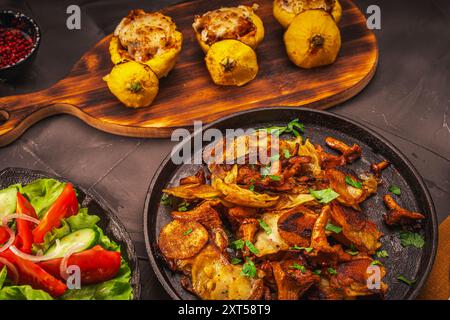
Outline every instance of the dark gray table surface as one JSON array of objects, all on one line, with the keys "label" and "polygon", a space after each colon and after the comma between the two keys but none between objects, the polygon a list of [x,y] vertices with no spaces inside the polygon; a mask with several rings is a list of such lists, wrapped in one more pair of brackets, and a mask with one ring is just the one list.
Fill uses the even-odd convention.
[{"label": "dark gray table surface", "polygon": [[[364,91],[352,99],[329,110],[356,120],[386,137],[408,157],[424,178],[433,198],[440,222],[450,215],[450,0],[419,1],[403,0],[354,0],[364,12],[369,4],[377,4],[381,7],[382,29],[375,31],[380,49],[380,60],[376,75]],[[162,139],[138,139],[115,136],[97,130],[70,116],[54,116],[35,125],[13,144],[0,149],[0,169],[13,166],[43,170],[66,177],[106,200],[125,225],[135,243],[140,259],[140,267],[142,271],[143,299],[160,299],[168,297],[159,284],[147,260],[144,244],[142,218],[145,197],[150,180],[162,160],[175,143]],[[15,9],[28,13],[37,20],[42,29],[42,43],[32,71],[17,83],[0,83],[0,96],[30,92],[48,87],[66,75],[72,66],[89,48],[106,35],[112,32],[115,26],[130,9],[137,8],[155,10],[177,1],[74,0],[68,1],[54,0],[0,1],[0,9]],[[66,9],[69,4],[80,4],[82,11],[82,30],[69,30],[65,27]]]}]

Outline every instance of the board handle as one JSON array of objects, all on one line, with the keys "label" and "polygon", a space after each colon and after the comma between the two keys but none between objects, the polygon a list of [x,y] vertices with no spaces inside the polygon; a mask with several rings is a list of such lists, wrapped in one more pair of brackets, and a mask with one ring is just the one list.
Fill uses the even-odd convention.
[{"label": "board handle", "polygon": [[59,103],[55,101],[52,92],[54,92],[55,88],[48,89],[29,94],[4,97],[5,98],[0,98],[0,148],[12,142],[22,135],[28,128],[40,120],[55,114],[64,113],[66,108],[71,108],[70,104]]}]

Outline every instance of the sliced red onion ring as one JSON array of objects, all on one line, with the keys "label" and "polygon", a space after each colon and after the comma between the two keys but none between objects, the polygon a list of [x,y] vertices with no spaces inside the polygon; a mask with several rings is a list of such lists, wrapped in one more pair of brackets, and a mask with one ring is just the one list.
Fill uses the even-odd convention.
[{"label": "sliced red onion ring", "polygon": [[17,270],[15,266],[10,262],[7,259],[0,257],[0,263],[5,265],[7,268],[12,274],[12,280],[13,284],[17,284],[18,283],[19,275]]},{"label": "sliced red onion ring", "polygon": [[32,262],[38,262],[50,260],[55,259],[60,245],[60,240],[58,239],[57,238],[56,243],[55,254],[46,256],[44,255],[39,255],[41,256],[27,254],[21,251],[16,247],[13,245],[10,246],[10,250],[16,255],[21,258]]},{"label": "sliced red onion ring", "polygon": [[40,223],[40,220],[37,219],[25,214],[20,214],[16,213],[8,215],[2,218],[2,226],[7,227],[7,224],[10,220],[15,219],[20,219],[25,220],[38,224]]},{"label": "sliced red onion ring", "polygon": [[79,249],[84,247],[83,244],[79,243],[77,243],[75,244],[69,248],[67,252],[63,258],[60,265],[60,275],[63,279],[67,280],[68,276],[69,276],[67,272],[67,264],[70,257],[79,250]]},{"label": "sliced red onion ring", "polygon": [[0,248],[0,252],[6,251],[13,244],[15,239],[15,235],[14,231],[10,228],[8,226],[8,222],[13,219],[19,219],[26,220],[32,222],[38,225],[40,221],[37,219],[24,214],[20,214],[14,213],[3,217],[2,221],[2,225],[7,231],[10,235],[10,237],[6,243]]}]

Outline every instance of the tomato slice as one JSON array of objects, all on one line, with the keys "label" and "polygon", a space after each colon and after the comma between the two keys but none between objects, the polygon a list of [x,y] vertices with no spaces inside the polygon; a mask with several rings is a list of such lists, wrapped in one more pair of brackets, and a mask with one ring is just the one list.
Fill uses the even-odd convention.
[{"label": "tomato slice", "polygon": [[6,243],[8,240],[10,236],[8,232],[4,227],[0,227],[0,245]]},{"label": "tomato slice", "polygon": [[0,257],[6,258],[10,262],[17,268],[19,275],[19,284],[24,285],[29,285],[35,289],[43,290],[55,297],[59,297],[65,293],[68,287],[62,282],[47,272],[42,268],[38,265],[30,261],[21,258],[17,256],[8,249],[4,252],[0,252]]},{"label": "tomato slice", "polygon": [[[83,252],[74,254],[68,258],[67,266],[76,265],[80,268],[81,274],[81,284],[93,284],[103,282],[114,278],[120,268],[121,260],[121,256],[120,252],[112,251],[108,251],[97,245],[92,248]],[[60,278],[60,265],[62,260],[61,258],[40,262],[39,264],[42,268],[55,277]]]},{"label": "tomato slice", "polygon": [[[20,219],[17,219],[16,222],[17,228],[17,232],[15,244],[20,250],[26,253],[30,254],[31,252],[33,241],[32,229],[34,228],[34,224],[32,222]],[[36,213],[34,209],[28,201],[22,194],[18,192],[17,195],[17,207],[16,211],[20,214],[24,214],[32,217],[37,218]]]},{"label": "tomato slice", "polygon": [[54,228],[60,227],[62,219],[78,213],[79,208],[78,205],[78,201],[76,197],[76,194],[71,184],[67,183],[61,194],[57,199],[52,205],[44,216],[41,220],[39,224],[32,232],[35,243],[43,243],[45,234],[50,231]]}]

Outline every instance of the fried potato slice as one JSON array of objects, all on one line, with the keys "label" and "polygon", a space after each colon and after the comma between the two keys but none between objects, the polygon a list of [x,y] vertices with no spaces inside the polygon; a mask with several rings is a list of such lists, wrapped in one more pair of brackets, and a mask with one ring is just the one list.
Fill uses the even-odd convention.
[{"label": "fried potato slice", "polygon": [[303,206],[298,206],[298,207],[287,210],[282,214],[278,220],[278,231],[280,235],[286,243],[292,246],[296,245],[302,247],[309,247],[311,239],[312,232],[317,216],[314,212]]},{"label": "fried potato slice", "polygon": [[359,204],[365,200],[370,195],[368,191],[364,188],[359,189],[352,186],[346,183],[346,176],[350,176],[353,180],[358,181],[358,179],[350,174],[348,175],[344,174],[343,172],[336,169],[327,169],[325,172],[325,176],[329,181],[330,187],[340,195],[337,199],[341,204],[352,207],[359,210]]},{"label": "fried potato slice", "polygon": [[239,300],[260,299],[263,292],[263,285],[261,279],[253,279],[242,275],[242,267],[237,265],[230,264],[226,258],[216,250],[205,250],[195,258],[192,268],[192,286],[193,290],[201,299],[212,300]]},{"label": "fried potato slice", "polygon": [[180,198],[188,200],[203,199],[213,199],[218,197],[222,195],[220,191],[209,185],[191,184],[185,184],[187,185],[182,185],[163,190],[164,193]]},{"label": "fried potato slice", "polygon": [[351,261],[340,264],[336,270],[337,274],[330,277],[330,287],[341,290],[346,298],[352,298],[360,296],[382,295],[386,292],[388,287],[384,282],[380,281],[379,288],[369,288],[369,278],[373,272],[372,268],[379,268],[380,278],[382,280],[386,273],[386,272],[383,266],[371,266],[373,260],[367,256],[359,259],[354,259]]},{"label": "fried potato slice", "polygon": [[261,216],[261,220],[265,222],[271,230],[270,234],[269,234],[263,230],[260,230],[256,233],[254,246],[260,252],[255,256],[261,257],[272,254],[278,253],[279,251],[288,250],[289,246],[281,237],[278,231],[278,220],[281,214],[277,213],[265,213]]},{"label": "fried potato slice", "polygon": [[208,231],[200,223],[193,221],[188,221],[174,220],[163,227],[160,233],[158,241],[159,247],[166,259],[184,259],[189,258],[197,254],[204,246],[208,240]]},{"label": "fried potato slice", "polygon": [[375,223],[363,218],[360,213],[351,208],[341,206],[335,203],[331,203],[331,217],[334,223],[342,227],[342,233],[332,235],[339,241],[347,245],[353,244],[358,250],[366,252],[373,255],[377,249],[381,247],[379,240],[383,234],[378,229]]},{"label": "fried potato slice", "polygon": [[299,146],[298,155],[301,156],[307,156],[311,158],[311,159],[310,163],[306,165],[309,169],[312,175],[317,176],[321,173],[322,170],[320,164],[320,158],[318,153],[316,149],[312,143],[307,139],[304,144]]},{"label": "fried potato slice", "polygon": [[213,186],[218,190],[224,195],[223,200],[236,205],[240,206],[258,208],[268,208],[274,206],[277,202],[279,198],[278,196],[271,196],[267,194],[258,194],[254,192],[247,189],[244,189],[234,184],[229,184],[225,183],[222,179],[218,178],[213,178]]},{"label": "fried potato slice", "polygon": [[309,202],[315,202],[316,200],[317,199],[310,194],[298,194],[296,195],[286,195],[281,197],[276,206],[276,209],[279,210],[290,209]]}]

